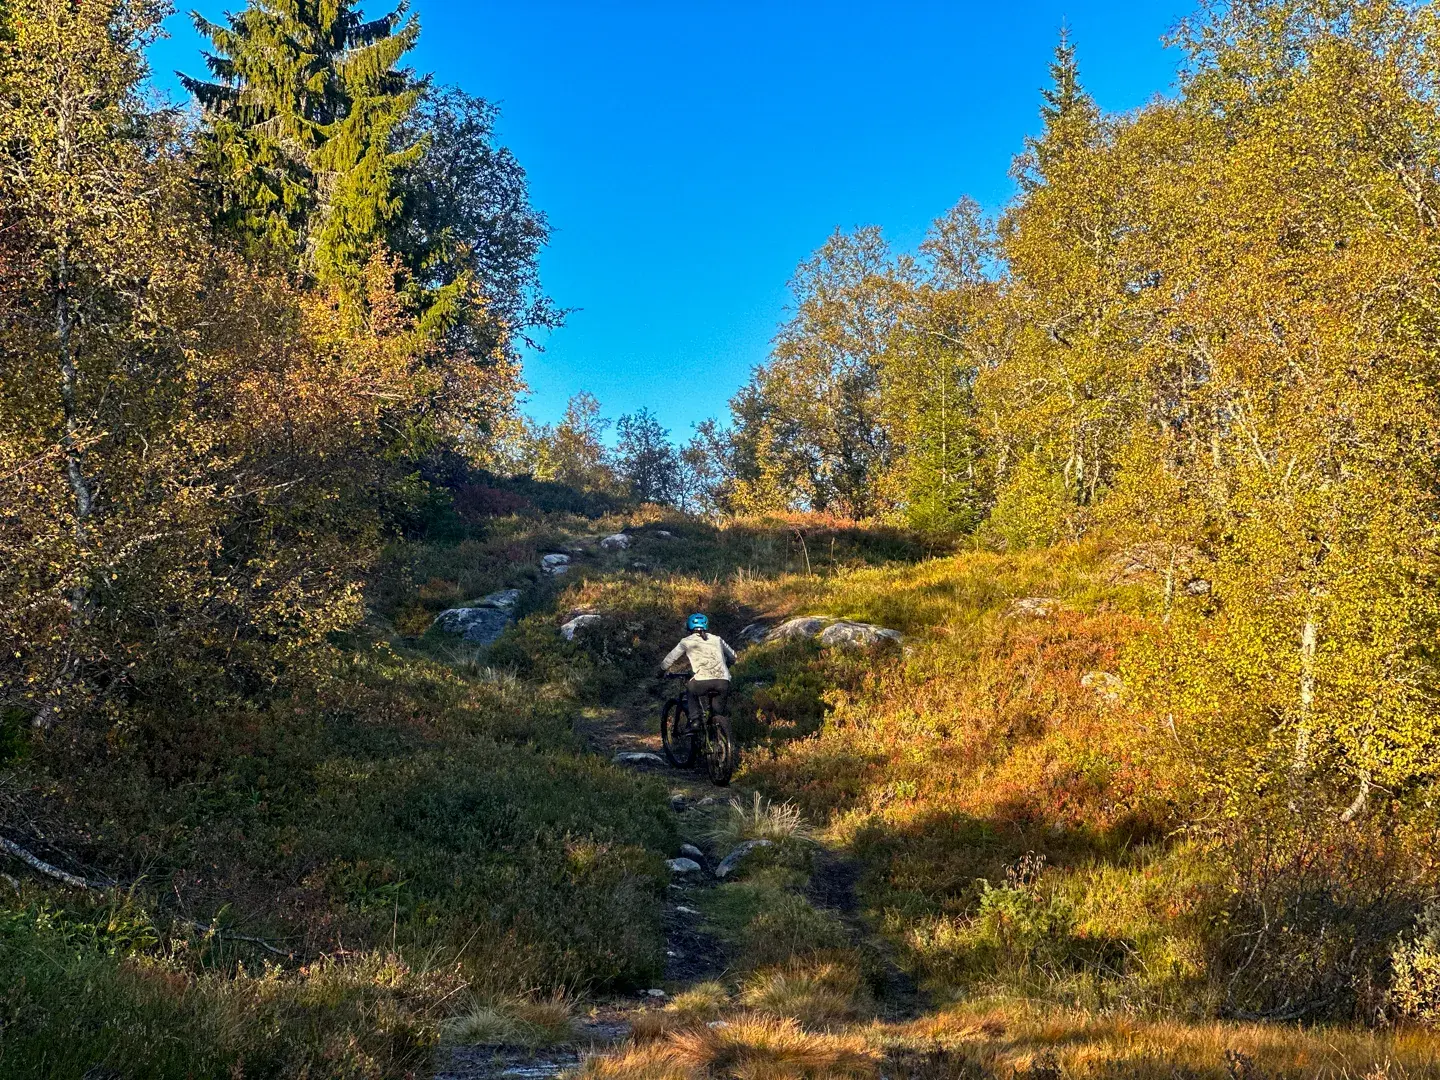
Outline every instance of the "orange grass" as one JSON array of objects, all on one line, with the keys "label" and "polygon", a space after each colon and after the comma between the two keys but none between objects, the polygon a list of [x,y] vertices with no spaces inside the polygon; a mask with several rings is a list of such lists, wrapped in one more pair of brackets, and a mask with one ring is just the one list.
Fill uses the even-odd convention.
[{"label": "orange grass", "polygon": [[588,1080],[611,1078],[627,1080],[697,1080],[702,1077],[721,1077],[743,1080],[865,1080],[879,1075],[880,1051],[863,1034],[839,1035],[808,1033],[793,1020],[744,1015],[728,1022],[672,1033],[666,1040],[643,1047],[631,1047],[616,1055],[590,1059],[579,1076]]},{"label": "orange grass", "polygon": [[999,1077],[1025,1071],[1052,1054],[1066,1078],[1125,1077],[1135,1080],[1173,1080],[1177,1077],[1283,1077],[1298,1080],[1338,1080],[1363,1077],[1440,1078],[1440,1040],[1434,1031],[1410,1028],[1378,1033],[1350,1027],[1318,1027],[1211,1021],[1150,1020],[1044,1008],[1031,1003],[1011,1001],[958,1006],[893,1032],[899,1043],[938,1048],[956,1063]]}]

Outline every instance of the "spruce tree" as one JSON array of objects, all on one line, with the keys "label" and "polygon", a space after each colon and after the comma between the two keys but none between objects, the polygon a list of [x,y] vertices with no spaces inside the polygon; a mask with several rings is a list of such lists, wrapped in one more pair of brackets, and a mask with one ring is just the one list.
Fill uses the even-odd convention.
[{"label": "spruce tree", "polygon": [[1075,46],[1070,42],[1068,28],[1062,27],[1059,40],[1050,69],[1052,87],[1041,91],[1043,102],[1040,112],[1048,130],[1053,129],[1079,110],[1083,110],[1089,102],[1088,96],[1080,85]]},{"label": "spruce tree", "polygon": [[353,286],[399,209],[396,174],[420,152],[418,146],[392,146],[395,130],[415,106],[421,90],[409,73],[397,66],[416,41],[419,29],[414,19],[404,20],[405,5],[379,19],[366,21],[349,0],[254,0],[220,25],[195,16],[197,27],[215,49],[205,57],[212,81],[181,77],[203,107],[206,125],[202,151],[219,221],[251,245],[266,250],[326,285]]},{"label": "spruce tree", "polygon": [[1063,26],[1050,68],[1051,87],[1041,90],[1042,102],[1040,113],[1045,126],[1041,137],[1026,139],[1026,150],[1017,163],[1016,175],[1024,188],[1035,188],[1047,182],[1056,165],[1076,150],[1091,143],[1099,123],[1099,110],[1081,83],[1075,47],[1070,40],[1068,29]]}]

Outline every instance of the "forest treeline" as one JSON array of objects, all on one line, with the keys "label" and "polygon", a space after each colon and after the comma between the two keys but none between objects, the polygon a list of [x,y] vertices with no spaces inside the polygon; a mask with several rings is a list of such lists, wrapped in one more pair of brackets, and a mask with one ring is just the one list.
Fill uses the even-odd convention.
[{"label": "forest treeline", "polygon": [[[1042,129],[1014,161],[1015,198],[995,217],[967,197],[936,221],[916,254],[893,252],[877,227],[836,233],[795,272],[792,309],[766,361],[733,400],[728,425],[703,424],[683,452],[709,467],[680,485],[693,503],[724,514],[815,512],[905,525],[938,538],[970,537],[1011,550],[1102,534],[1124,543],[1134,571],[1156,573],[1163,591],[1160,630],[1130,657],[1132,683],[1183,744],[1201,778],[1235,814],[1274,801],[1284,817],[1352,821],[1380,794],[1388,805],[1424,803],[1440,759],[1434,642],[1439,620],[1440,281],[1440,131],[1437,12],[1431,3],[1249,1],[1207,6],[1172,35],[1184,59],[1176,93],[1126,115],[1104,115],[1082,85],[1074,47],[1062,38],[1041,103]],[[594,402],[576,401],[560,430],[574,443]]]},{"label": "forest treeline", "polygon": [[[0,793],[0,841],[55,858],[82,851],[150,906],[133,941],[102,940],[70,974],[24,983],[85,1029],[84,987],[132,977],[114,961],[189,936],[163,960],[238,1009],[195,957],[217,945],[224,910],[270,918],[321,956],[361,939],[378,967],[363,992],[441,1003],[461,985],[515,993],[636,984],[656,971],[664,850],[675,838],[662,792],[581,752],[572,718],[645,668],[679,613],[711,601],[740,627],[741,569],[793,585],[786,538],[828,528],[835,617],[887,618],[910,603],[922,660],[828,661],[795,645],[793,678],[765,682],[770,711],[803,698],[809,750],[881,730],[881,710],[853,705],[882,688],[901,765],[923,744],[937,791],[987,782],[948,706],[1006,712],[992,734],[995,757],[1053,734],[1062,751],[1026,780],[1103,804],[1121,861],[1180,837],[1225,867],[1199,885],[1155,884],[1214,954],[1155,960],[1227,980],[1227,1009],[1269,1018],[1440,1017],[1436,775],[1440,754],[1440,274],[1440,9],[1402,0],[1244,0],[1207,4],[1174,32],[1183,65],[1174,94],[1125,115],[1106,115],[1084,89],[1074,48],[1062,39],[1041,104],[1042,126],[1014,162],[1015,197],[995,216],[962,198],[914,254],[893,251],[876,228],[835,233],[794,275],[792,311],[729,412],[680,444],[644,409],[610,422],[588,394],[548,426],[523,417],[522,349],[566,318],[537,272],[550,227],[495,133],[496,109],[407,67],[420,27],[404,9],[368,18],[350,1],[255,0],[217,24],[198,19],[209,52],[185,78],[195,111],[155,103],[144,56],[169,9],[157,0],[10,0],[0,5]],[[644,617],[593,656],[530,607],[591,583],[540,575],[542,553],[584,550],[604,510],[676,506],[635,562],[592,551],[594,575],[648,574],[666,542],[686,559],[637,588]],[[531,590],[498,653],[514,670],[439,660],[435,614],[517,584]],[[1023,633],[998,612],[1014,598],[1053,616],[1057,598],[997,593],[1010,555],[1039,583],[1050,565],[1107,564],[1066,600],[1102,609]],[[382,943],[457,949],[450,983],[393,977]],[[435,1024],[387,1027],[362,1011],[344,1021],[412,1066]],[[28,918],[0,924],[49,973],[52,909],[16,889]],[[1048,701],[1093,700],[1096,675],[1116,710],[1073,739]],[[968,920],[980,872],[907,880]],[[929,711],[926,686],[986,661],[1017,678],[958,688]],[[903,564],[867,579],[878,595],[847,599],[845,551]],[[980,573],[916,570],[919,552],[981,547]],[[1085,816],[1035,813],[1015,835],[1086,834]],[[1142,776],[1147,820],[1122,823],[1116,777]],[[809,762],[821,779],[880,756],[870,747]],[[963,652],[991,634],[1026,644],[1020,659]],[[814,599],[809,547],[799,593],[770,596],[789,613]],[[265,1060],[264,1022],[226,1025],[256,1042],[244,1052]],[[886,773],[878,808],[919,798]],[[319,1040],[299,989],[291,1033]],[[242,927],[225,948],[279,948]],[[294,980],[351,977],[317,961]],[[65,1042],[40,1031],[36,1062]],[[93,919],[118,934],[129,915]]]},{"label": "forest treeline", "polygon": [[0,466],[0,703],[46,729],[79,715],[115,717],[138,702],[221,699],[252,692],[330,631],[353,624],[361,612],[360,582],[381,544],[424,493],[424,465],[446,455],[481,464],[515,421],[519,344],[564,317],[539,287],[536,261],[549,227],[529,202],[523,168],[494,138],[492,105],[405,68],[419,25],[402,11],[367,20],[352,4],[254,3],[219,25],[196,20],[211,49],[185,83],[200,106],[198,120],[152,101],[144,52],[169,7],[144,0],[26,0],[5,6],[0,49]]}]

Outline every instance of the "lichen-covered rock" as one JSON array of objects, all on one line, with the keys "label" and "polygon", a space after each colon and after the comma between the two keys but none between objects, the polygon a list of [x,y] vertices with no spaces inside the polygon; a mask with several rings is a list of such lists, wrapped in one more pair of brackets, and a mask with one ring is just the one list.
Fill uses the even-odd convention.
[{"label": "lichen-covered rock", "polygon": [[554,575],[559,575],[568,572],[571,564],[571,555],[562,553],[550,553],[542,557],[541,564],[542,572]]},{"label": "lichen-covered rock", "polygon": [[667,860],[667,866],[672,874],[683,875],[699,874],[703,873],[703,867],[697,862],[689,858],[676,858]]},{"label": "lichen-covered rock", "polygon": [[610,551],[620,551],[628,549],[631,545],[631,537],[623,533],[618,533],[606,537],[600,541],[600,545],[603,550]]},{"label": "lichen-covered rock", "polygon": [[1059,609],[1060,605],[1057,599],[1049,597],[1028,597],[1013,600],[1007,609],[1006,614],[1013,617],[1038,618],[1048,618],[1054,615]]},{"label": "lichen-covered rock", "polygon": [[573,641],[578,632],[588,627],[594,626],[604,621],[604,616],[597,614],[580,614],[571,619],[560,628],[561,636],[568,641]]},{"label": "lichen-covered rock", "polygon": [[803,616],[790,619],[771,629],[767,629],[761,624],[752,624],[741,631],[740,640],[754,643],[814,639],[826,647],[855,648],[903,642],[903,635],[898,631],[872,624],[838,619],[827,616]]},{"label": "lichen-covered rock", "polygon": [[478,606],[493,608],[505,611],[511,611],[517,607],[521,598],[521,592],[517,589],[509,589],[495,592],[488,595],[481,600]]},{"label": "lichen-covered rock", "polygon": [[818,637],[835,619],[824,616],[803,616],[790,619],[782,623],[767,634],[763,640],[767,642],[798,640]]},{"label": "lichen-covered rock", "polygon": [[744,627],[737,636],[737,640],[742,643],[756,644],[764,642],[772,630],[768,624],[761,622],[755,622]]},{"label": "lichen-covered rock", "polygon": [[459,635],[467,642],[484,646],[493,643],[513,621],[512,611],[490,606],[478,606],[451,609],[441,612],[434,621],[434,625],[444,632]]},{"label": "lichen-covered rock", "polygon": [[820,642],[827,647],[868,647],[891,643],[898,644],[903,642],[903,635],[895,630],[870,624],[847,621],[839,621],[825,628],[819,635]]},{"label": "lichen-covered rock", "polygon": [[759,849],[773,847],[775,843],[768,839],[756,839],[743,842],[727,855],[714,870],[717,878],[723,879],[735,870],[750,854]]},{"label": "lichen-covered rock", "polygon": [[1081,686],[1094,691],[1102,699],[1111,702],[1118,700],[1125,685],[1119,676],[1109,672],[1099,671],[1091,671],[1081,677]]}]

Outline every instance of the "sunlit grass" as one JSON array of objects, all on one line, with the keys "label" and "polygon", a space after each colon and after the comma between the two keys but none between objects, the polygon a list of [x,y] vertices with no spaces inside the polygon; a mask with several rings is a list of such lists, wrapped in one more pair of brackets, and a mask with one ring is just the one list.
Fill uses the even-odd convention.
[{"label": "sunlit grass", "polygon": [[504,999],[471,1002],[468,1008],[449,1018],[442,1026],[443,1036],[449,1043],[534,1048],[566,1042],[573,1036],[570,1006],[563,998],[553,998],[548,1000]]}]

